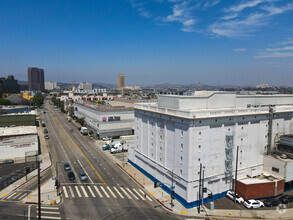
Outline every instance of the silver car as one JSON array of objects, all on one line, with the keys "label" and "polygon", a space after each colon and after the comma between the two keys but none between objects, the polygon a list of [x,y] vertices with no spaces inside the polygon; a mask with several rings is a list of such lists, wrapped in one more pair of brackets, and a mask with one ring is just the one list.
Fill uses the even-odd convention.
[{"label": "silver car", "polygon": [[88,178],[85,172],[83,171],[82,170],[79,174],[79,177],[81,181],[86,181]]}]

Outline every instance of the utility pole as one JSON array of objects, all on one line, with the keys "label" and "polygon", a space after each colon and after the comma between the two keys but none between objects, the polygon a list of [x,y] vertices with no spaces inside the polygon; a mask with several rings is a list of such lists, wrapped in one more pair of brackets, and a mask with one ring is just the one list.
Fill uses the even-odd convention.
[{"label": "utility pole", "polygon": [[38,173],[38,219],[41,220],[41,190],[40,175],[40,161],[37,161]]},{"label": "utility pole", "polygon": [[199,202],[198,209],[198,213],[200,213],[201,198],[201,178],[202,168],[202,164],[200,164],[200,171],[199,176],[200,174],[199,179],[199,193],[198,191],[199,197]]},{"label": "utility pole", "polygon": [[236,169],[235,173],[234,186],[234,203],[236,203],[236,197],[237,183],[237,179],[238,165],[238,156],[239,146],[237,146],[236,159]]},{"label": "utility pole", "polygon": [[202,188],[202,195],[201,193],[202,197],[202,207],[204,203],[203,204],[204,194],[204,171],[205,167],[203,167],[202,172],[203,173],[202,176],[202,185],[201,190]]}]

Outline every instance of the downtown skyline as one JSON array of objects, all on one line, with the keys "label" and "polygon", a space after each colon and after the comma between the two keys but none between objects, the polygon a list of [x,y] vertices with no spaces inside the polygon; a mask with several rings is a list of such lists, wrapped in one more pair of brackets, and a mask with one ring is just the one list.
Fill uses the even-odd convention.
[{"label": "downtown skyline", "polygon": [[293,2],[288,0],[260,0],[238,1],[210,0],[203,1],[189,0],[131,0],[109,1],[1,1],[0,6],[0,40],[1,44],[0,63],[0,71],[1,75],[13,74],[17,80],[27,80],[27,67],[34,66],[45,70],[45,81],[72,82],[72,81],[116,84],[118,74],[125,74],[125,84],[130,85],[146,85],[166,83],[177,84],[185,84],[198,83],[213,85],[256,85],[262,83],[267,83],[271,85],[292,85],[293,59]]}]

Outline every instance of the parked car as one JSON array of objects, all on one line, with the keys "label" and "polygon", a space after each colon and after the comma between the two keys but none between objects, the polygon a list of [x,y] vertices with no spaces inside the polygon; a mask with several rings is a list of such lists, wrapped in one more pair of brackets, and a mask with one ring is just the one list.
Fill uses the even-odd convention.
[{"label": "parked car", "polygon": [[3,160],[5,161],[0,161],[0,165],[3,164],[9,164],[14,163],[14,160]]},{"label": "parked car", "polygon": [[75,174],[71,171],[69,172],[68,173],[68,179],[71,180],[75,180]]},{"label": "parked car", "polygon": [[244,199],[237,194],[236,193],[236,198],[234,192],[233,191],[229,191],[226,193],[226,197],[232,200],[233,202],[234,200],[234,196],[236,200],[236,201],[238,204],[242,204],[244,201]]},{"label": "parked car", "polygon": [[66,171],[71,170],[71,168],[69,164],[70,163],[64,163],[64,170]]},{"label": "parked car", "polygon": [[110,149],[110,145],[106,144],[101,148],[105,151],[105,150],[109,150]]},{"label": "parked car", "polygon": [[112,138],[106,137],[102,138],[103,141],[107,141],[112,140]]},{"label": "parked car", "polygon": [[278,206],[281,202],[280,200],[276,199],[268,199],[264,201],[264,205],[268,207]]},{"label": "parked car", "polygon": [[286,204],[290,202],[293,202],[293,196],[289,195],[284,195],[280,197],[279,200],[284,204]]},{"label": "parked car", "polygon": [[259,208],[264,207],[264,203],[258,200],[251,199],[249,200],[245,200],[245,202],[243,204],[246,208],[250,209],[255,208]]},{"label": "parked car", "polygon": [[81,181],[86,181],[88,178],[85,172],[83,171],[82,170],[79,174],[79,177]]},{"label": "parked car", "polygon": [[49,139],[49,135],[48,134],[44,137],[47,139]]},{"label": "parked car", "polygon": [[44,133],[48,133],[48,130],[46,129],[44,129]]}]

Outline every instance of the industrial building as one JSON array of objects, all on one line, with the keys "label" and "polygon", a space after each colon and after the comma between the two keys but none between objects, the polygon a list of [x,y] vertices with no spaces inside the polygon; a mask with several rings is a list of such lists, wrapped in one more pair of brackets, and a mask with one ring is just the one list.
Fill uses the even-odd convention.
[{"label": "industrial building", "polygon": [[74,115],[78,118],[84,118],[86,125],[89,129],[93,131],[95,137],[99,138],[108,137],[117,137],[125,135],[129,135],[133,134],[134,114],[134,104],[130,102],[107,101],[107,105],[98,104],[91,102],[80,100],[78,100],[77,103],[74,103]]},{"label": "industrial building", "polygon": [[[199,205],[202,183],[213,195],[213,199],[209,198],[207,193],[203,193],[203,203],[226,196],[226,191],[233,188],[233,180],[235,176],[237,147],[238,149],[238,179],[243,185],[235,190],[243,196],[259,198],[269,196],[260,193],[256,195],[249,194],[252,184],[267,183],[271,191],[270,196],[284,192],[284,185],[293,180],[292,176],[275,176],[268,164],[264,166],[265,157],[270,157],[275,148],[277,138],[282,134],[293,134],[293,95],[238,95],[234,93],[222,92],[200,91],[191,96],[171,95],[159,95],[157,103],[135,103],[135,146],[129,150],[129,162],[155,182],[158,181],[162,183],[162,188],[171,194],[170,186],[174,186],[175,198],[187,208],[195,207]],[[203,172],[199,172],[201,164]],[[258,187],[262,185],[254,185]]]},{"label": "industrial building", "polygon": [[27,155],[31,156],[36,155],[38,154],[39,146],[37,130],[35,126],[22,126],[20,127],[0,127],[0,160],[11,159],[21,158],[27,156]]},{"label": "industrial building", "polygon": [[44,70],[42,69],[37,68],[33,67],[29,67],[28,70],[28,90],[34,90],[39,91],[44,90],[45,86],[44,85]]}]

